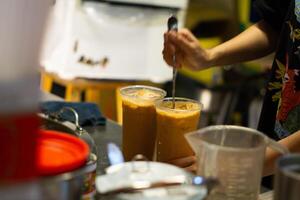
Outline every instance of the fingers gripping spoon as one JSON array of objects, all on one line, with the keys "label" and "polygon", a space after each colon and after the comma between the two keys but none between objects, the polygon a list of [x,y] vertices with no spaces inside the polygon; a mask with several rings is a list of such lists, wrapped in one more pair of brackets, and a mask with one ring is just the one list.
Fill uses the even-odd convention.
[{"label": "fingers gripping spoon", "polygon": [[[168,19],[168,31],[176,31],[177,33],[178,29],[178,22],[177,18],[173,15]],[[175,107],[175,91],[176,83],[177,69],[175,68],[173,68],[173,72],[172,87],[172,94],[173,102],[172,106],[174,110]],[[176,51],[173,56],[173,62],[175,66],[176,60]]]}]

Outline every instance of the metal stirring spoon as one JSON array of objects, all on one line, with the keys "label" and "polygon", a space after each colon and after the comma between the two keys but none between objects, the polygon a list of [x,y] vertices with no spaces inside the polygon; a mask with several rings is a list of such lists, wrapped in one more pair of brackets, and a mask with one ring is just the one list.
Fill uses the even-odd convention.
[{"label": "metal stirring spoon", "polygon": [[[168,19],[168,31],[176,31],[177,33],[178,29],[178,22],[177,18],[173,15]],[[173,101],[172,106],[174,110],[175,107],[175,93],[176,83],[177,69],[175,68],[173,68],[173,72],[172,89],[172,97]],[[173,62],[175,65],[176,61],[176,51],[173,56]]]}]

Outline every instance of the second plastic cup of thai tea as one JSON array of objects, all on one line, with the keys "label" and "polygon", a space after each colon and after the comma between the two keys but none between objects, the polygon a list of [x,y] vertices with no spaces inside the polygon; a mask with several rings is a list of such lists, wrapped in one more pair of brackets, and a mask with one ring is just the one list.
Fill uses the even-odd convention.
[{"label": "second plastic cup of thai tea", "polygon": [[136,154],[141,154],[151,160],[153,157],[155,144],[156,132],[156,112],[154,102],[164,98],[167,93],[163,90],[158,88],[147,86],[143,86],[135,85],[121,88],[120,92],[122,97],[123,121],[123,129],[122,150],[126,161],[131,160]]},{"label": "second plastic cup of thai tea", "polygon": [[160,100],[156,102],[157,122],[157,139],[156,160],[162,162],[167,162],[171,160],[193,155],[193,151],[185,140],[184,135],[189,132],[196,130],[198,126],[202,104],[196,101],[189,99],[185,98],[181,98],[175,97],[175,106],[173,109],[173,98],[167,98]]}]

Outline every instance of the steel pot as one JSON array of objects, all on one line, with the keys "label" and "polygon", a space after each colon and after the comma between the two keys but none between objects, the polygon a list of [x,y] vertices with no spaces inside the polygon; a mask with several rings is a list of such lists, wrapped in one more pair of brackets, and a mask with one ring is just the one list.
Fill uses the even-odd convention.
[{"label": "steel pot", "polygon": [[[40,200],[74,200],[85,199],[83,200],[93,199],[96,193],[95,186],[95,182],[97,162],[97,150],[94,141],[88,133],[78,125],[78,114],[71,108],[64,108],[57,113],[50,115],[39,114],[42,124],[41,129],[54,130],[67,133],[78,136],[86,142],[90,146],[91,152],[88,161],[86,165],[76,170],[54,176],[44,177],[29,182],[5,186],[0,186],[0,194],[1,200],[21,199]],[[75,123],[65,122],[60,121],[59,114],[68,110],[74,113]]]},{"label": "steel pot", "polygon": [[82,187],[83,189],[85,175],[86,176],[96,170],[96,157],[93,153],[88,164],[77,170],[70,172],[61,174],[56,176],[46,177],[41,178],[30,182],[23,183],[15,185],[0,187],[0,192],[1,200],[23,199],[38,200],[75,200],[80,199],[83,194]]},{"label": "steel pot", "polygon": [[[79,117],[77,113],[73,108],[69,107],[65,107],[58,111],[59,112],[52,113],[48,115],[43,114],[39,114],[39,116],[42,122],[41,124],[42,124],[41,128],[43,129],[50,130],[54,130],[71,134],[76,136],[82,139],[83,140],[89,145],[91,152],[97,155],[97,151],[95,143],[93,139],[87,131],[82,128],[79,124]],[[70,112],[73,114],[74,118],[74,123],[68,122],[69,121],[63,122],[61,116],[64,112]]]}]

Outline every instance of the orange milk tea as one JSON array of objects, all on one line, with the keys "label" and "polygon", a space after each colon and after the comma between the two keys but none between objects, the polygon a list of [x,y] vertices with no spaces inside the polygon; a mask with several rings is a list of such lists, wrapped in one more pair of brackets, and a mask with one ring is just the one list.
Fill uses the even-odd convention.
[{"label": "orange milk tea", "polygon": [[183,135],[197,129],[200,115],[201,108],[201,104],[195,101],[189,99],[181,98],[175,98],[175,108],[173,108],[172,98],[167,98],[157,102],[156,106],[157,116],[157,148],[156,157],[157,161],[164,162],[188,156],[193,155],[193,151],[189,145]]},{"label": "orange milk tea", "polygon": [[123,131],[122,148],[125,159],[127,161],[131,160],[135,155],[140,154],[145,155],[150,161],[153,157],[155,144],[156,134],[156,110],[154,104],[155,101],[161,99],[166,95],[165,91],[158,88],[145,86],[130,86],[121,89],[122,102],[123,114]]}]

